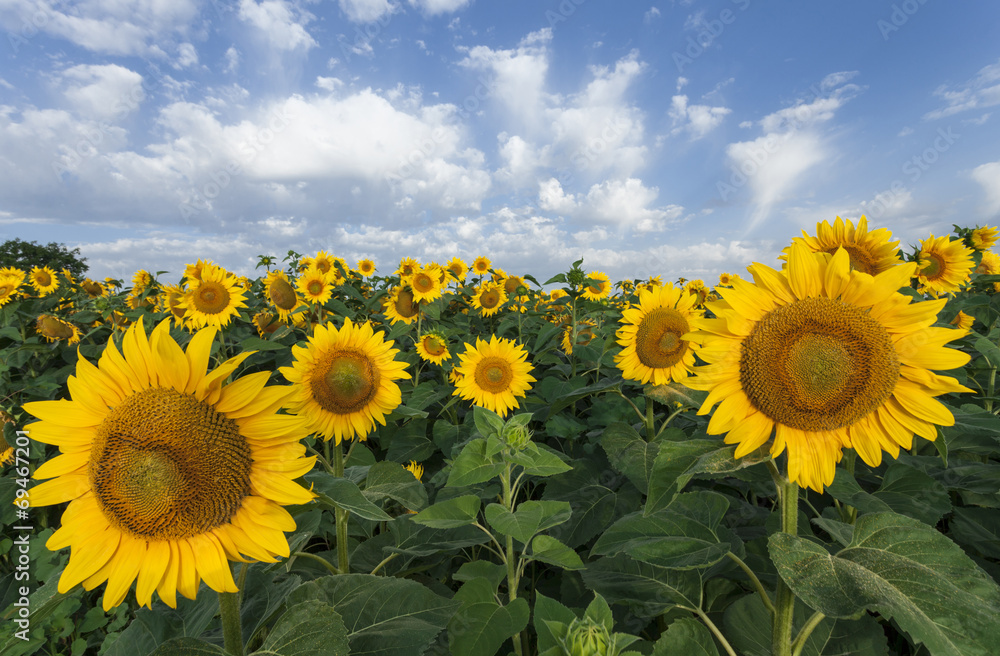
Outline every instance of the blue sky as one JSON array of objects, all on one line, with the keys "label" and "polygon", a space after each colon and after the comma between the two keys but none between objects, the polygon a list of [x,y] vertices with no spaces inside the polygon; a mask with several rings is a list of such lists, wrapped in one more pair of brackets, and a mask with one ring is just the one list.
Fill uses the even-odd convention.
[{"label": "blue sky", "polygon": [[486,255],[508,272],[546,278],[582,256],[585,270],[604,270],[614,279],[662,275],[715,282],[720,271],[743,273],[752,260],[771,264],[793,237],[839,215],[889,229],[904,246],[959,225],[998,224],[1000,210],[1000,2],[938,0],[807,2],[748,0],[663,0],[648,2],[485,0],[86,0],[0,0],[0,237],[62,242],[86,255],[93,276],[129,277],[138,269],[167,270],[170,282],[195,258],[210,259],[239,273],[252,274],[259,254],[331,252],[351,263],[368,256],[387,274],[406,256],[429,262]]}]

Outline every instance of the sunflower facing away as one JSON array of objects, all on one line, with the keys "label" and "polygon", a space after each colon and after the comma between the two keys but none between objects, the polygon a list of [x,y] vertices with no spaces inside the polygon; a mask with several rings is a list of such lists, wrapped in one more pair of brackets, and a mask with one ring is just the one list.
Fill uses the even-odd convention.
[{"label": "sunflower facing away", "polygon": [[102,607],[107,610],[121,603],[135,580],[138,604],[149,607],[154,590],[170,607],[176,607],[176,592],[194,600],[201,579],[216,591],[236,591],[228,560],[273,562],[290,554],[284,532],[295,530],[295,522],[282,505],[307,503],[314,495],[294,482],[315,464],[299,440],[307,433],[299,417],[274,414],[292,389],[265,385],[270,372],[252,373],[227,384],[223,383],[251,352],[242,353],[207,372],[215,328],[202,329],[191,338],[185,353],[169,334],[169,320],[164,320],[147,336],[140,320],[124,336],[121,350],[109,342],[96,366],[81,357],[68,383],[71,400],[30,402],[23,407],[40,420],[28,426],[32,439],[58,446],[62,454],[39,467],[33,477],[48,480],[29,489],[29,501],[33,507],[69,502],[58,529],[45,544],[51,551],[71,547],[70,559],[58,583],[61,594],[82,583],[87,590],[107,581]]},{"label": "sunflower facing away", "polygon": [[233,317],[238,316],[238,309],[246,307],[244,291],[239,285],[235,276],[221,267],[206,262],[201,270],[200,278],[192,279],[183,299],[178,306],[185,308],[184,317],[189,326],[195,329],[210,326],[221,328],[228,325]]},{"label": "sunflower facing away", "polygon": [[419,303],[415,301],[413,293],[409,287],[397,287],[392,290],[385,302],[383,310],[386,316],[390,320],[390,324],[394,324],[400,321],[408,325],[416,321],[420,313]]},{"label": "sunflower facing away", "polygon": [[696,344],[683,338],[692,328],[692,320],[702,316],[703,312],[694,308],[698,297],[668,283],[650,290],[644,288],[639,291],[639,303],[622,312],[622,327],[617,331],[618,343],[624,348],[614,359],[624,378],[645,384],[666,385],[672,381],[680,382],[689,376],[695,361]]},{"label": "sunflower facing away", "polygon": [[874,467],[881,463],[883,450],[896,458],[900,448],[911,448],[914,433],[932,441],[937,435],[936,425],[950,426],[955,422],[951,412],[933,397],[952,392],[970,391],[955,380],[929,371],[958,368],[969,361],[969,355],[943,345],[962,336],[964,331],[932,326],[946,300],[917,302],[896,290],[906,285],[916,270],[916,263],[900,264],[874,277],[852,269],[848,252],[841,248],[833,255],[814,253],[804,244],[794,244],[789,251],[787,269],[778,272],[757,262],[748,268],[755,282],[735,281],[734,288],[718,290],[724,299],[708,304],[718,318],[697,320],[690,338],[703,344],[698,356],[710,364],[695,368],[695,375],[684,382],[688,387],[709,392],[698,414],[706,414],[718,403],[707,428],[709,434],[727,433],[725,443],[737,444],[736,457],[745,456],[776,436],[769,452],[775,457],[787,449],[789,479],[818,491],[831,484],[843,448],[853,447],[865,462]]},{"label": "sunflower facing away", "polygon": [[264,282],[264,295],[276,311],[280,321],[284,322],[288,320],[289,315],[304,304],[297,295],[292,283],[283,271],[275,270],[269,272]]},{"label": "sunflower facing away", "polygon": [[970,242],[972,247],[976,250],[984,251],[990,249],[997,241],[1000,230],[996,227],[983,226],[973,230],[970,236]]},{"label": "sunflower facing away", "polygon": [[[851,220],[845,221],[838,216],[832,225],[827,221],[818,223],[815,237],[808,235],[804,230],[802,238],[793,238],[792,243],[801,243],[813,251],[833,254],[841,246],[848,252],[852,269],[871,275],[877,275],[901,262],[898,252],[898,240],[890,242],[892,236],[890,231],[884,227],[869,232],[866,217],[862,215],[856,227]],[[790,249],[786,247],[779,259],[786,260]]]},{"label": "sunflower facing away", "polygon": [[972,258],[973,250],[965,246],[962,240],[951,240],[948,236],[936,237],[930,234],[929,238],[921,241],[921,249],[918,255],[920,267],[916,275],[922,291],[935,295],[957,292],[969,279],[974,263]]},{"label": "sunflower facing away", "polygon": [[421,336],[416,345],[416,349],[419,356],[424,360],[439,365],[443,364],[443,361],[451,358],[445,337],[441,334],[437,332],[428,332]]},{"label": "sunflower facing away", "polygon": [[384,340],[382,331],[375,335],[370,322],[358,326],[346,317],[343,327],[338,329],[332,323],[316,326],[307,347],[292,346],[293,366],[279,368],[283,375],[293,383],[294,391],[285,406],[292,412],[305,418],[311,431],[320,433],[327,440],[333,438],[338,445],[342,440],[357,437],[364,441],[377,423],[385,425],[385,417],[401,404],[401,392],[395,380],[411,378],[405,370],[408,363],[394,360],[398,350],[391,348],[394,342]]},{"label": "sunflower facing away", "polygon": [[466,343],[466,350],[460,356],[460,363],[455,367],[461,377],[453,394],[503,416],[510,410],[519,406],[516,397],[523,397],[536,379],[530,375],[533,366],[526,361],[527,353],[522,346],[511,340],[491,335],[489,343],[477,337],[476,346]]},{"label": "sunflower facing away", "polygon": [[80,330],[75,325],[71,323],[49,314],[42,314],[37,317],[36,322],[36,330],[41,335],[50,343],[65,339],[67,344],[75,344],[79,342],[81,338]]}]

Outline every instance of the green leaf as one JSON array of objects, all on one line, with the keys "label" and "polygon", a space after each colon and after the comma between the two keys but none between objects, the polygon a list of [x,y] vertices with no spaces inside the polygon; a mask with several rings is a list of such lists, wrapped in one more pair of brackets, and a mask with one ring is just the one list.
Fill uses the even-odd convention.
[{"label": "green leaf", "polygon": [[977,455],[993,455],[1000,446],[1000,418],[981,407],[973,404],[965,404],[958,408],[948,407],[953,414],[955,422],[953,426],[941,427],[949,451],[962,451]]},{"label": "green leaf", "polygon": [[1000,348],[992,341],[985,337],[980,337],[973,344],[974,348],[984,356],[992,367],[996,368],[1000,368]]},{"label": "green leaf", "polygon": [[693,618],[682,618],[671,623],[667,630],[655,644],[652,656],[671,656],[677,654],[683,654],[687,656],[720,656],[711,634],[704,624]]},{"label": "green leaf", "polygon": [[676,605],[681,605],[691,608],[700,608],[702,603],[702,578],[700,570],[680,570],[668,569],[633,560],[624,555],[600,559],[589,563],[582,575],[587,586],[613,603],[626,603],[635,608],[635,612],[644,617],[660,615]]},{"label": "green leaf", "polygon": [[548,623],[556,623],[568,625],[578,618],[574,612],[556,600],[547,597],[540,592],[536,592],[533,616],[533,624],[536,630],[537,638],[537,650],[540,654],[550,649],[559,647],[556,637]]},{"label": "green leaf", "polygon": [[572,463],[573,469],[548,481],[543,495],[544,499],[563,500],[570,502],[573,514],[568,522],[556,528],[550,533],[570,546],[575,548],[586,543],[624,514],[639,506],[640,494],[631,484],[616,492],[605,485],[609,472],[592,461],[580,459]]},{"label": "green leaf", "polygon": [[178,598],[178,609],[171,609],[158,602],[153,609],[142,609],[136,612],[135,618],[122,632],[118,638],[105,652],[105,656],[133,656],[137,654],[148,654],[161,644],[175,637],[199,637],[211,623],[219,607],[218,597],[215,591],[203,587],[199,590],[195,600]]},{"label": "green leaf", "polygon": [[367,499],[355,483],[345,478],[335,477],[325,472],[319,471],[314,471],[306,474],[305,479],[309,482],[314,483],[319,502],[333,508],[341,508],[364,519],[375,521],[387,521],[392,519],[387,513]]},{"label": "green leaf", "polygon": [[188,637],[181,637],[172,639],[160,644],[156,649],[148,654],[148,656],[225,656],[229,653],[220,647],[196,638]]},{"label": "green leaf", "polygon": [[411,656],[422,653],[441,631],[459,606],[457,602],[441,597],[419,583],[411,580],[362,574],[323,577],[302,586],[289,596],[289,603],[311,599],[329,604],[341,615],[346,626],[351,656]]},{"label": "green leaf", "polygon": [[479,497],[474,495],[465,495],[436,503],[412,516],[411,521],[431,528],[446,529],[455,528],[475,523],[481,506],[481,501]]},{"label": "green leaf", "polygon": [[705,491],[678,495],[666,508],[645,517],[641,511],[629,514],[616,522],[599,538],[591,553],[598,555],[613,555],[623,552],[636,559],[658,566],[680,569],[708,567],[718,562],[731,550],[731,533],[720,523],[730,503],[724,495]]},{"label": "green leaf", "polygon": [[666,506],[677,492],[681,491],[694,474],[688,472],[698,461],[701,456],[719,449],[720,444],[718,440],[687,440],[675,442],[658,442],[658,448],[648,483],[648,495],[645,511],[647,515]]},{"label": "green leaf", "polygon": [[462,602],[462,606],[448,624],[448,635],[450,652],[455,656],[492,656],[498,651],[505,641],[525,628],[528,622],[530,611],[527,601],[523,598],[517,598],[506,606],[499,605],[493,598],[487,579],[475,579],[464,584],[455,595],[455,599]]},{"label": "green leaf", "polygon": [[849,545],[853,536],[853,525],[831,519],[821,517],[819,518],[814,518],[810,521],[832,536],[840,545],[845,547]]},{"label": "green leaf", "polygon": [[485,578],[491,582],[494,592],[498,588],[500,583],[506,578],[507,574],[506,567],[500,563],[495,563],[488,561],[476,560],[464,563],[452,576],[453,580],[464,582],[472,580],[476,578]]},{"label": "green leaf", "polygon": [[543,421],[547,420],[563,409],[584,398],[604,392],[614,388],[621,384],[620,378],[603,378],[598,383],[580,388],[566,394],[561,395],[552,400]]},{"label": "green leaf", "polygon": [[466,445],[452,463],[451,469],[446,486],[453,487],[474,485],[488,481],[496,477],[503,471],[505,466],[503,462],[495,462],[493,458],[486,456],[487,440],[481,438],[473,440]]},{"label": "green leaf", "polygon": [[423,557],[439,553],[455,552],[466,547],[482,544],[489,541],[489,535],[476,527],[468,525],[453,529],[436,529],[416,524],[410,521],[411,515],[404,515],[389,523],[388,528],[395,541],[395,547],[383,547],[386,552],[406,554],[410,556]]},{"label": "green leaf", "polygon": [[396,501],[408,509],[415,510],[422,508],[427,505],[428,499],[425,487],[414,475],[397,462],[381,461],[372,465],[369,469],[363,493],[367,498],[373,501],[379,501],[385,498],[390,498]]},{"label": "green leaf", "polygon": [[260,351],[283,350],[287,350],[289,346],[280,342],[260,339],[256,337],[249,337],[241,341],[241,351]]},{"label": "green leaf", "polygon": [[570,518],[572,511],[568,502],[554,501],[536,501],[530,500],[521,503],[513,514],[500,504],[494,503],[489,504],[485,510],[485,518],[495,530],[505,535],[509,535],[520,542],[525,544],[537,533],[565,522]]},{"label": "green leaf", "polygon": [[647,494],[649,489],[649,482],[659,448],[658,444],[647,443],[631,426],[621,423],[615,423],[607,427],[601,437],[601,444],[615,470],[625,475],[643,494]]},{"label": "green leaf", "polygon": [[543,562],[563,568],[571,570],[584,568],[584,564],[576,552],[555,538],[547,535],[537,535],[531,543],[531,559]]},{"label": "green leaf", "polygon": [[950,531],[957,542],[970,548],[989,558],[1000,559],[1000,510],[993,508],[954,508],[954,516],[950,522]]},{"label": "green leaf", "polygon": [[524,474],[545,477],[563,473],[570,470],[571,466],[567,464],[550,448],[545,445],[531,443],[523,450],[511,455],[510,460],[524,468]]},{"label": "green leaf", "polygon": [[860,517],[855,525],[852,543],[834,556],[816,543],[784,533],[775,533],[769,539],[769,551],[779,573],[795,594],[811,607],[831,617],[849,617],[863,610],[871,610],[892,619],[918,643],[924,643],[935,656],[972,656],[993,654],[1000,639],[1000,587],[950,540],[936,530],[913,519],[892,513],[877,513]]},{"label": "green leaf", "polygon": [[486,408],[479,406],[474,406],[473,412],[475,425],[480,435],[484,437],[488,437],[494,434],[501,433],[504,427],[505,423],[504,419],[494,412]]},{"label": "green leaf", "polygon": [[947,513],[951,511],[952,505],[948,492],[940,483],[927,474],[903,462],[893,461],[885,471],[882,484],[873,495],[883,501],[894,511],[933,526]]},{"label": "green leaf", "polygon": [[306,600],[292,605],[278,620],[260,649],[250,656],[348,656],[350,652],[347,637],[347,630],[341,615],[331,606],[318,600]]}]

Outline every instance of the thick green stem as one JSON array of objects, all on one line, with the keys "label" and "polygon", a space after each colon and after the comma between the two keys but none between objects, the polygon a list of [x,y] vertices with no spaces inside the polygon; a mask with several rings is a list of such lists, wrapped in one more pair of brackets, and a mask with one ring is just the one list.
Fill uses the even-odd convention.
[{"label": "thick green stem", "polygon": [[[506,538],[506,546],[505,550],[508,582],[508,603],[512,603],[517,598],[518,576],[517,560],[514,553],[513,537],[509,535]],[[514,497],[510,480],[511,474],[511,465],[508,464],[502,476],[503,497],[504,505],[509,512],[514,512]],[[519,656],[523,655],[521,633],[519,632],[512,637],[515,654]]]},{"label": "thick green stem", "polygon": [[244,656],[240,615],[239,593],[233,593],[219,592],[220,615],[223,631],[225,651],[232,656]]},{"label": "thick green stem", "polygon": [[[349,573],[348,532],[348,520],[349,512],[339,507],[338,506],[335,512],[337,541],[338,567],[341,573]],[[337,443],[333,449],[333,465],[334,475],[342,478],[344,475],[344,464],[343,447],[342,443]]]},{"label": "thick green stem", "polygon": [[[777,579],[776,599],[772,635],[772,652],[774,656],[792,656],[792,632],[795,596],[779,575]],[[798,484],[779,475],[775,480],[778,490],[778,497],[781,516],[781,528],[782,532],[797,536],[798,502]]]},{"label": "thick green stem", "polygon": [[645,396],[645,420],[647,441],[652,442],[655,438],[657,434],[655,424],[655,410],[653,401],[649,396]]}]

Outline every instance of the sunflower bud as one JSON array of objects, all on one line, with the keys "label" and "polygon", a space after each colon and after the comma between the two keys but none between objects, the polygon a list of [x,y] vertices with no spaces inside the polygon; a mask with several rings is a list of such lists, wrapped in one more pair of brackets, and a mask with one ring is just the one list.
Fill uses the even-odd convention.
[{"label": "sunflower bud", "polygon": [[533,433],[524,426],[519,424],[510,424],[504,427],[502,435],[503,440],[511,447],[519,451],[524,449],[530,441]]},{"label": "sunflower bud", "polygon": [[615,651],[612,639],[606,627],[602,624],[596,622],[588,617],[574,620],[570,625],[562,646],[566,656],[613,656]]}]

